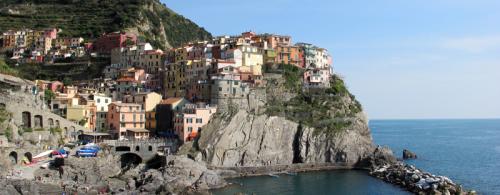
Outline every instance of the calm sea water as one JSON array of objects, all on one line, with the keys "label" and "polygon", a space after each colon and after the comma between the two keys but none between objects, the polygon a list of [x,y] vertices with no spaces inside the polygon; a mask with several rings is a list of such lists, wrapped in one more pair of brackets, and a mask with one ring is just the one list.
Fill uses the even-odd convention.
[{"label": "calm sea water", "polygon": [[[500,120],[372,120],[370,124],[374,140],[377,144],[390,146],[399,158],[404,148],[412,150],[420,157],[416,160],[411,160],[407,162],[427,171],[441,175],[445,175],[468,188],[476,189],[480,194],[500,194]],[[298,195],[317,194],[409,194],[396,187],[371,177],[362,171],[322,171],[318,172],[301,173],[295,176],[283,175],[278,178],[266,176],[243,178],[231,180],[231,182],[241,184],[214,191],[212,193],[221,195],[241,193],[252,194],[294,194]]]}]

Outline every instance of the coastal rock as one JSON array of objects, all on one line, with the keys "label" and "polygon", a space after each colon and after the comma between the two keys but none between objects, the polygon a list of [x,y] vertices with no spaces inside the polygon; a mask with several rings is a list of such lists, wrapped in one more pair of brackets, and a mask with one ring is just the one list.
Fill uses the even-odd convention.
[{"label": "coastal rock", "polygon": [[138,185],[138,192],[162,192],[179,193],[194,190],[205,190],[223,187],[228,184],[216,172],[207,168],[203,162],[197,162],[184,156],[169,156],[167,159],[167,167],[157,170],[149,170],[138,177]]},{"label": "coastal rock", "polygon": [[391,164],[377,165],[370,171],[371,175],[393,184],[398,185],[416,194],[470,194],[471,192],[463,191],[461,186],[456,184],[446,177],[433,175],[426,172],[420,170],[411,165],[408,165],[402,162],[396,162]]},{"label": "coastal rock", "polygon": [[404,149],[403,152],[403,159],[416,159],[417,157],[418,156],[414,153],[406,149]]},{"label": "coastal rock", "polygon": [[358,163],[361,159],[365,159],[372,153],[374,148],[372,142],[366,122],[363,118],[358,118],[349,129],[342,133],[334,135],[330,135],[323,133],[317,133],[316,129],[302,126],[297,123],[282,117],[262,115],[257,115],[250,113],[245,110],[240,110],[232,117],[216,117],[205,128],[199,141],[200,147],[204,149],[203,151],[205,159],[211,166],[222,167],[259,166],[288,165],[296,163],[338,163],[348,166],[352,166]]}]

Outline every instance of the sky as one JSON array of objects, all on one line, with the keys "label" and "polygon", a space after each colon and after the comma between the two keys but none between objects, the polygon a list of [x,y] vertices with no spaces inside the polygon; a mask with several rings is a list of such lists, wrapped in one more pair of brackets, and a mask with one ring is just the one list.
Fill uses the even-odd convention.
[{"label": "sky", "polygon": [[193,21],[215,35],[236,35],[244,31],[265,32],[292,36],[293,42],[307,42],[328,49],[334,60],[333,69],[344,78],[349,89],[362,104],[368,116],[372,119],[415,119],[500,118],[500,10],[500,0],[386,0],[368,1],[352,0],[348,1],[332,0],[304,0],[300,1],[284,0],[253,0],[247,1],[225,0],[161,0],[170,8]]}]

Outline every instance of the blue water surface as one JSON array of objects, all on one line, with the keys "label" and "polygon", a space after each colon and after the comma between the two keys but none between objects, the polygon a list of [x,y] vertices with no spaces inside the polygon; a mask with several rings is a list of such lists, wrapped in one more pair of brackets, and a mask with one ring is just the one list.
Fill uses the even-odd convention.
[{"label": "blue water surface", "polygon": [[[417,160],[405,161],[431,173],[448,176],[455,181],[470,189],[474,189],[481,194],[500,194],[500,120],[371,120],[370,126],[374,140],[378,145],[386,145],[392,148],[397,156],[401,157],[403,149],[409,149],[419,155]],[[295,176],[283,175],[278,178],[267,176],[240,178],[230,181],[239,184],[222,189],[213,191],[213,193],[222,195],[242,193],[247,194],[291,194],[296,195],[319,194],[361,194],[409,194],[398,187],[383,182],[370,176],[364,171],[338,171],[326,171],[301,173]]]},{"label": "blue water surface", "polygon": [[401,157],[403,148],[409,149],[418,155],[418,160],[406,161],[420,168],[435,174],[444,175],[448,176],[465,187],[474,189],[482,194],[500,194],[500,120],[497,119],[483,120],[374,120],[370,122],[372,133],[374,140],[377,144],[390,146],[398,157]]}]

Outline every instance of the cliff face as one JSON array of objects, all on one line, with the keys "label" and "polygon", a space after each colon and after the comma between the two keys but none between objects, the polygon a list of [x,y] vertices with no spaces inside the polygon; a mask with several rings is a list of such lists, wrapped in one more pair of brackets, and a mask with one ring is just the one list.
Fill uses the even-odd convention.
[{"label": "cliff face", "polygon": [[98,37],[103,33],[122,31],[135,32],[144,40],[150,42],[155,46],[164,49],[178,46],[191,41],[204,40],[210,38],[211,34],[191,21],[167,8],[164,4],[157,0],[112,0],[108,1],[92,0],[2,0],[0,3],[0,32],[12,29],[32,28],[30,29],[58,28],[62,29],[61,36],[73,37],[80,36],[89,39],[93,39]]},{"label": "cliff face", "polygon": [[[342,80],[338,78],[334,79],[331,89],[303,92],[287,79],[274,77],[273,79],[267,79],[267,88],[254,90],[247,101],[226,100],[229,106],[220,110],[210,123],[204,128],[198,141],[198,146],[208,164],[219,167],[290,165],[296,163],[332,163],[348,166],[355,166],[372,154],[375,148],[373,144],[366,117],[352,95],[344,89]],[[249,101],[255,98],[260,101]],[[341,83],[342,87],[338,88]],[[241,102],[245,102],[242,106]]]}]

